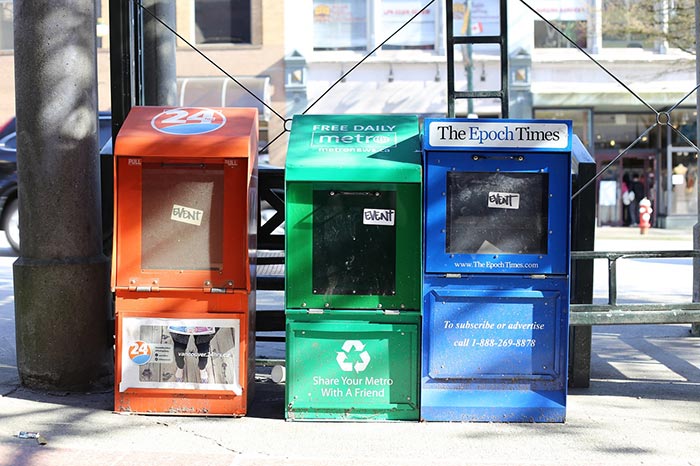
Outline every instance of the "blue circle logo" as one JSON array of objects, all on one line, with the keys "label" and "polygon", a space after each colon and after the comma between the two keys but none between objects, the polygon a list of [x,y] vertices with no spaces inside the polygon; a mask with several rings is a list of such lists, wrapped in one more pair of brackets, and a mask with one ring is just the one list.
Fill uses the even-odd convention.
[{"label": "blue circle logo", "polygon": [[160,132],[173,135],[195,135],[208,133],[220,129],[226,122],[226,118],[221,112],[207,108],[185,107],[166,110],[157,115],[151,120],[151,124],[154,129]]}]

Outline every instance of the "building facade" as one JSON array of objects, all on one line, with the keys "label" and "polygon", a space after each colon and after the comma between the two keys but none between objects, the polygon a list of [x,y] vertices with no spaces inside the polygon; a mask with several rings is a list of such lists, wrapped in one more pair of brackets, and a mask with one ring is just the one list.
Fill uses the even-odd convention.
[{"label": "building facade", "polygon": [[[260,105],[239,88],[184,41],[191,43],[233,77],[245,82],[270,108],[261,107],[261,138],[272,163],[282,165],[287,151],[285,120],[297,113],[399,113],[444,117],[447,111],[447,89],[445,2],[422,0],[176,0],[177,62],[180,104]],[[652,199],[656,226],[687,226],[697,222],[697,155],[689,142],[696,142],[696,121],[694,56],[660,42],[626,33],[616,35],[603,26],[618,19],[605,7],[614,0],[528,0],[527,5],[508,1],[508,51],[510,62],[511,117],[562,118],[574,120],[574,129],[595,157],[600,171],[621,154],[597,181],[599,225],[633,225],[635,206],[623,205],[623,182],[634,184],[639,195]],[[500,90],[501,66],[498,49],[491,45],[455,46],[455,90]],[[455,34],[499,35],[499,0],[452,0]],[[0,81],[0,124],[14,115],[14,78],[12,24],[13,0],[0,0],[0,66],[7,78]],[[97,11],[99,108],[109,110],[109,0],[100,0]],[[500,100],[491,98],[456,102],[457,116],[500,117]],[[569,39],[556,32],[547,22],[555,24]]]},{"label": "building facade", "polygon": [[[529,8],[519,2],[508,2],[508,53],[510,60],[511,117],[562,118],[574,120],[574,129],[593,154],[601,171],[623,151],[623,155],[602,174],[597,185],[599,225],[634,225],[636,205],[623,205],[623,181],[635,186],[637,195],[651,199],[657,226],[686,227],[697,222],[697,154],[679,132],[695,143],[694,56],[659,42],[625,33],[614,34],[602,26],[617,19],[605,7],[608,0],[529,0]],[[427,117],[447,114],[445,37],[446,33],[444,3],[421,0],[287,0],[285,55],[293,58],[299,81],[288,89],[288,108],[294,113],[409,113]],[[491,91],[501,89],[499,50],[492,45],[455,46],[455,90]],[[500,6],[498,0],[453,0],[455,35],[498,35]],[[457,116],[500,117],[500,100],[476,99],[456,102]],[[547,23],[553,23],[572,40],[565,39]],[[657,122],[657,111],[669,121]],[[393,35],[409,19],[410,23]],[[574,47],[581,46],[586,54]]]},{"label": "building facade", "polygon": [[[276,0],[177,0],[175,4],[176,12],[176,24],[168,25],[181,37],[177,39],[176,66],[179,105],[198,105],[221,106],[225,105],[258,106],[261,116],[261,148],[265,146],[270,136],[284,133],[284,119],[276,116],[275,111],[282,116],[286,105],[284,81],[284,3]],[[14,82],[14,47],[12,26],[13,0],[0,0],[0,66],[6,79],[0,80],[0,124],[15,115]],[[97,25],[98,104],[100,110],[109,110],[111,106],[110,85],[109,0],[100,0],[97,4]],[[277,142],[266,149],[271,161],[278,164],[283,163],[286,144]],[[197,49],[248,89],[250,93],[231,80],[220,70],[203,57]],[[257,99],[263,100],[270,108],[263,106]]]}]

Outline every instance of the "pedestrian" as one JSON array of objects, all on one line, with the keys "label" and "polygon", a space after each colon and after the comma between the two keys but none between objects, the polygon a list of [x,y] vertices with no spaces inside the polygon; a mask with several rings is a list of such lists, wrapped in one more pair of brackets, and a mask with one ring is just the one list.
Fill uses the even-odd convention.
[{"label": "pedestrian", "polygon": [[631,184],[629,174],[625,173],[623,176],[621,187],[622,199],[622,220],[623,226],[630,226],[632,223],[632,213],[631,211],[632,205],[635,195],[634,191],[631,188]]},{"label": "pedestrian", "polygon": [[644,187],[644,185],[639,175],[635,173],[632,178],[632,182],[630,188],[633,194],[631,202],[631,206],[630,210],[632,215],[632,226],[635,226],[639,224],[639,211],[640,201],[646,197],[646,193]]}]

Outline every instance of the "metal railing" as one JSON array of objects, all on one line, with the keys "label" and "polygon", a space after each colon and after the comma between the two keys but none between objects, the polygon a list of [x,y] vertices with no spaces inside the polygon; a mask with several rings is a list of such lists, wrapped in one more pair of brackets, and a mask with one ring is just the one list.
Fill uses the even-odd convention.
[{"label": "metal railing", "polygon": [[608,263],[608,304],[571,304],[570,321],[570,326],[583,325],[651,324],[688,323],[700,322],[700,303],[690,302],[669,303],[665,304],[653,303],[618,303],[617,263],[619,259],[693,258],[700,257],[700,251],[692,250],[676,250],[672,251],[649,251],[643,252],[637,251],[615,252],[587,251],[571,251],[572,261],[581,260],[606,259]]},{"label": "metal railing", "polygon": [[[284,233],[280,234],[277,229],[283,224],[285,217],[284,169],[270,166],[260,166],[258,173],[258,201],[257,242],[258,246],[256,274],[256,285],[258,290],[284,291],[285,241]],[[285,316],[283,306],[279,309],[261,310],[256,311],[256,341],[273,341],[280,342],[284,341],[284,336],[274,335],[269,335],[268,332],[283,332],[285,328]],[[261,213],[263,208],[275,213],[264,221]]]}]

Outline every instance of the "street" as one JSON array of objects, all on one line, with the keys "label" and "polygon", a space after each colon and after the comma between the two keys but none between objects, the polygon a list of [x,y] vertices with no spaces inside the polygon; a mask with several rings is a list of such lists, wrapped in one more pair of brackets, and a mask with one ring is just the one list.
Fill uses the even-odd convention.
[{"label": "street", "polygon": [[16,348],[14,324],[14,296],[12,266],[17,257],[5,239],[4,235],[0,235],[0,386],[7,384],[18,384],[18,378],[16,364]]}]

